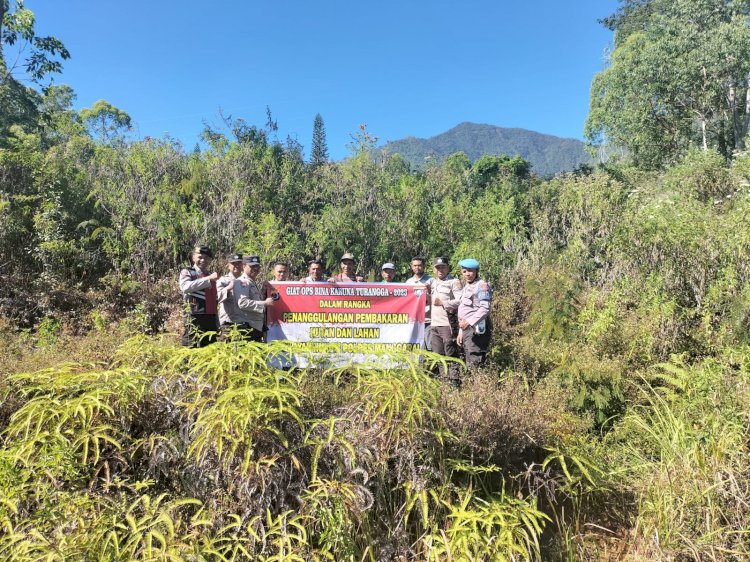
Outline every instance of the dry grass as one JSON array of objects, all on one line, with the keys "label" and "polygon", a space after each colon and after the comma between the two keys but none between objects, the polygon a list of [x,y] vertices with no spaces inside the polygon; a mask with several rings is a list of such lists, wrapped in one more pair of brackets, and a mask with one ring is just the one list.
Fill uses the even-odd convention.
[{"label": "dry grass", "polygon": [[544,448],[557,443],[566,436],[583,432],[587,426],[584,422],[567,411],[565,398],[561,396],[559,388],[548,387],[544,382],[531,386],[521,376],[513,375],[501,379],[489,368],[466,378],[460,391],[449,391],[443,394],[442,408],[447,425],[456,436],[460,449],[479,458],[505,466],[522,468],[522,463],[540,459],[538,455],[544,455]]}]

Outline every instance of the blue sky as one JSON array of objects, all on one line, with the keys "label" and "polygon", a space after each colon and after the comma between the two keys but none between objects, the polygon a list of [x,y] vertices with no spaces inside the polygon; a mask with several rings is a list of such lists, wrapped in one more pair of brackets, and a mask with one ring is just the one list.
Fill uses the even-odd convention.
[{"label": "blue sky", "polygon": [[602,69],[612,35],[596,21],[617,9],[616,0],[459,1],[323,0],[230,1],[160,0],[123,2],[111,0],[26,0],[26,6],[36,13],[38,35],[54,34],[64,42],[72,56],[55,82],[72,85],[78,96],[77,107],[88,107],[101,98],[128,112],[136,125],[132,137],[171,135],[192,150],[205,122],[220,125],[219,110],[263,127],[268,105],[279,125],[278,138],[294,137],[309,150],[314,114],[323,115],[331,158],[338,159],[348,155],[347,145],[361,123],[382,142],[407,136],[430,137],[465,121],[523,128],[564,137],[581,138],[592,76]]}]

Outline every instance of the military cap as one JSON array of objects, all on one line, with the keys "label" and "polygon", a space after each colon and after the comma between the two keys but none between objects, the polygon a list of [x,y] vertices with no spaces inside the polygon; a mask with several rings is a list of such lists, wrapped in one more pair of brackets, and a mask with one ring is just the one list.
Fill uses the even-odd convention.
[{"label": "military cap", "polygon": [[213,254],[211,250],[208,246],[204,245],[197,245],[193,247],[192,253],[195,254],[199,254],[204,255],[208,257],[213,258]]},{"label": "military cap", "polygon": [[437,257],[433,262],[433,266],[444,265],[449,266],[449,262],[448,258],[444,257]]},{"label": "military cap", "polygon": [[255,255],[251,256],[245,256],[243,260],[244,264],[253,266],[256,265],[260,266],[260,261],[259,256]]},{"label": "military cap", "polygon": [[390,262],[387,262],[382,265],[381,270],[390,269],[395,270],[395,266],[394,264]]},{"label": "military cap", "polygon": [[236,253],[232,253],[234,254],[229,254],[227,257],[227,261],[231,263],[238,262],[242,262],[243,258],[242,254]]},{"label": "military cap", "polygon": [[340,261],[349,260],[355,261],[356,262],[354,255],[348,252],[346,253],[345,253],[341,256]]},{"label": "military cap", "polygon": [[471,258],[467,258],[462,260],[458,263],[459,267],[466,269],[479,269],[480,265],[476,259]]}]

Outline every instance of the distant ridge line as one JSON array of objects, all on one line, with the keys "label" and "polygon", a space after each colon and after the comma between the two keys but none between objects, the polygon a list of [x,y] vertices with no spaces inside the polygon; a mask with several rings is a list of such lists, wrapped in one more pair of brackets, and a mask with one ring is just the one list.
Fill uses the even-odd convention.
[{"label": "distant ridge line", "polygon": [[448,130],[428,138],[422,138],[411,136],[386,143],[378,149],[391,154],[399,154],[415,169],[423,169],[427,158],[434,158],[441,162],[448,155],[458,152],[465,152],[472,163],[484,155],[493,155],[504,154],[512,157],[518,155],[531,163],[533,173],[542,176],[551,176],[563,172],[573,170],[583,164],[589,164],[593,161],[585,148],[585,144],[577,139],[565,138],[521,128],[509,128],[486,124],[463,122]]}]

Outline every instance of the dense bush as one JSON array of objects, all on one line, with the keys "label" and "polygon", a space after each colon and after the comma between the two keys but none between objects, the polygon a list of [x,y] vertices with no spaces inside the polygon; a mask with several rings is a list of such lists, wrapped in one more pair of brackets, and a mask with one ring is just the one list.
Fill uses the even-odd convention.
[{"label": "dense bush", "polygon": [[[373,158],[375,141],[363,127],[344,162],[306,164],[299,144],[274,140],[273,132],[228,119],[225,130],[206,129],[202,145],[190,153],[170,138],[128,142],[117,124],[127,122],[118,109],[99,103],[99,118],[72,110],[72,90],[54,86],[25,100],[37,108],[18,123],[3,123],[0,156],[0,303],[5,347],[0,363],[0,554],[3,559],[190,559],[345,560],[696,559],[741,560],[749,556],[747,508],[750,496],[746,475],[750,316],[750,155],[738,152],[730,162],[712,150],[688,150],[666,170],[649,172],[615,162],[542,182],[521,159],[489,155],[472,164],[462,152],[414,173],[399,156]],[[196,241],[211,245],[218,257],[230,251],[259,254],[267,269],[274,258],[289,260],[293,274],[302,276],[306,260],[319,256],[333,269],[344,251],[354,252],[364,275],[375,280],[380,263],[394,261],[403,279],[412,256],[476,257],[494,289],[491,361],[457,390],[442,387],[421,363],[408,370],[348,367],[336,370],[279,372],[267,367],[265,348],[234,342],[192,352],[173,346],[181,319],[176,274]],[[140,336],[114,351],[133,332]]]}]

